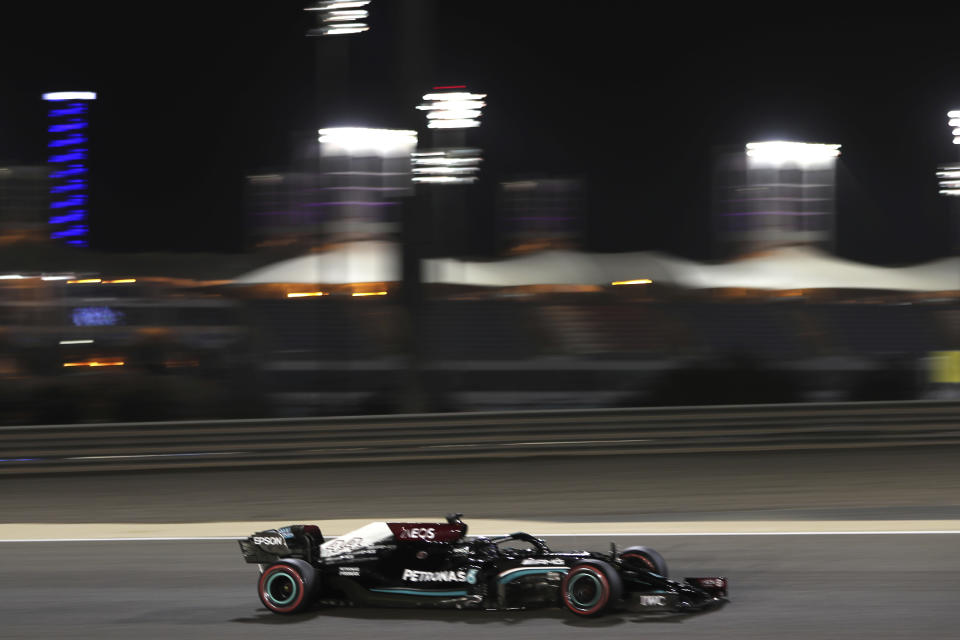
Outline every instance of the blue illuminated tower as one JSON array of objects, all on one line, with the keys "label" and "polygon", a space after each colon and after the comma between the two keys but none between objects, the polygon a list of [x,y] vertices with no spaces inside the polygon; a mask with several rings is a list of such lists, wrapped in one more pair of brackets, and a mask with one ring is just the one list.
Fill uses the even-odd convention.
[{"label": "blue illuminated tower", "polygon": [[49,159],[51,191],[49,224],[51,239],[61,240],[67,245],[84,247],[88,245],[89,228],[88,223],[88,103],[97,98],[94,92],[58,92],[43,94],[43,99],[49,102]]}]

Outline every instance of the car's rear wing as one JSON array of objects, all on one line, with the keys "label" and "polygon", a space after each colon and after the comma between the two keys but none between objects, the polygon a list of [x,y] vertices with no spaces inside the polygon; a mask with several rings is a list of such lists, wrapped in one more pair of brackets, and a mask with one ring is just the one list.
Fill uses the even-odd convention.
[{"label": "car's rear wing", "polygon": [[292,525],[285,527],[257,532],[247,538],[239,540],[241,552],[246,562],[258,564],[271,564],[281,558],[289,557],[300,558],[312,563],[320,556],[319,548],[323,541],[323,537],[319,528],[314,525]]}]

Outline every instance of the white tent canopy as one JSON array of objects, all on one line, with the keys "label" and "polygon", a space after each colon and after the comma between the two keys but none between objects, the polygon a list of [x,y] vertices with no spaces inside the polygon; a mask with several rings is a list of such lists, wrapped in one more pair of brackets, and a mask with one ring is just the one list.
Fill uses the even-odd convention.
[{"label": "white tent canopy", "polygon": [[950,258],[916,266],[891,268],[863,264],[841,259],[808,247],[786,247],[762,256],[714,265],[690,263],[677,272],[674,285],[687,288],[746,288],[775,290],[828,288],[906,291],[933,291],[960,290],[960,258]]},{"label": "white tent canopy", "polygon": [[343,284],[363,282],[392,282],[400,279],[400,257],[399,246],[392,242],[366,241],[341,245],[329,251],[309,254],[275,263],[249,272],[234,279],[234,284],[257,284],[280,283],[303,284]]},{"label": "white tent canopy", "polygon": [[[922,292],[960,290],[960,257],[947,258],[920,265],[893,268],[868,265],[841,259],[808,247],[785,247],[764,255],[720,264],[704,264],[654,252],[600,254],[566,250],[554,250],[491,261],[472,261],[449,258],[424,260],[422,277],[426,283],[498,287],[533,285],[607,285],[615,281],[648,278],[657,283],[692,289],[723,288],[742,288],[775,290],[832,288]],[[310,254],[271,265],[240,276],[233,282],[240,284],[284,283],[341,284],[364,282],[392,282],[400,280],[400,249],[394,242],[366,241],[347,244],[323,253]]]}]

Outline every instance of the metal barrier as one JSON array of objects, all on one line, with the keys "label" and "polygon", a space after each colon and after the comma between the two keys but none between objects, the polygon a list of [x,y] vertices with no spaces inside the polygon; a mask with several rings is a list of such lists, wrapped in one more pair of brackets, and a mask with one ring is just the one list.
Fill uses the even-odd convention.
[{"label": "metal barrier", "polygon": [[362,463],[446,459],[496,459],[541,456],[665,454],[692,452],[751,452],[783,450],[960,445],[960,402],[913,401],[909,402],[715,406],[708,407],[504,412],[290,419],[29,426],[0,428],[0,475],[50,473]]}]

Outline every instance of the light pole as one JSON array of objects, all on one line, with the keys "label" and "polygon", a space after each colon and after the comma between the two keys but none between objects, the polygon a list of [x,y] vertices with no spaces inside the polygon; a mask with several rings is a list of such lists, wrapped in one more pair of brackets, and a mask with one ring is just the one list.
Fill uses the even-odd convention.
[{"label": "light pole", "polygon": [[[953,197],[960,196],[960,162],[954,162],[938,166],[937,173],[939,194]],[[951,223],[954,229],[954,250],[960,254],[960,202],[951,198],[949,205],[952,217]],[[949,111],[947,115],[949,125],[953,137],[952,141],[954,145],[960,145],[960,109]]]},{"label": "light pole", "polygon": [[467,248],[466,241],[469,220],[466,197],[462,187],[476,182],[481,160],[481,149],[466,147],[466,130],[480,127],[486,95],[469,91],[465,85],[434,86],[432,91],[424,95],[416,109],[425,113],[427,128],[433,130],[433,147],[419,150],[413,157],[415,183],[428,185],[433,237],[431,255],[462,255]]},{"label": "light pole", "polygon": [[363,33],[370,30],[368,23],[370,0],[322,0],[303,10],[315,13],[318,26],[307,31],[307,36],[317,37],[316,60],[317,86],[317,113],[319,126],[328,126],[349,112],[349,96],[348,85],[350,61],[350,37],[341,37]]}]

